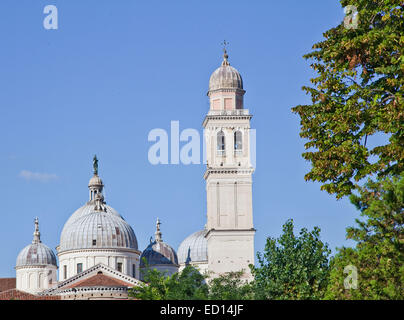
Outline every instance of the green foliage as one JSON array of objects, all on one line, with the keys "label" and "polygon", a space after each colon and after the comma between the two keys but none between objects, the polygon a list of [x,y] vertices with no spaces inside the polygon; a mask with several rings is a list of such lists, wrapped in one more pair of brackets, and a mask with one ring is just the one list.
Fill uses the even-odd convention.
[{"label": "green foliage", "polygon": [[[361,211],[361,215],[367,219],[364,221],[356,220],[358,227],[347,228],[347,238],[358,242],[356,248],[341,248],[333,260],[330,284],[326,297],[330,299],[404,299],[404,173],[399,177],[388,177],[374,181],[369,180],[365,186],[359,189],[359,195],[351,195],[351,202]],[[347,275],[343,273],[346,265],[354,265],[358,272],[358,288],[346,290],[344,286],[344,279]]]},{"label": "green foliage", "polygon": [[254,287],[249,283],[242,279],[243,271],[239,272],[230,272],[226,274],[220,276],[211,280],[209,284],[210,288],[209,293],[209,299],[216,300],[250,300],[255,298]]},{"label": "green foliage", "polygon": [[192,300],[196,299],[200,300],[207,299],[208,293],[208,288],[204,276],[200,274],[198,270],[191,266],[187,266],[181,273],[176,273],[171,276],[168,276],[152,268],[146,268],[144,279],[145,283],[134,287],[129,290],[129,296],[137,299],[146,300]]},{"label": "green foliage", "polygon": [[183,269],[181,273],[176,273],[171,276],[168,281],[168,289],[166,299],[173,300],[202,300],[207,299],[208,293],[208,287],[205,281],[205,276],[201,275],[199,271],[195,268],[191,266],[188,266]]},{"label": "green foliage", "polygon": [[[312,87],[305,86],[301,89],[311,96],[312,104],[297,106],[291,109],[301,117],[301,137],[309,140],[305,145],[306,151],[302,156],[312,164],[312,170],[305,175],[305,179],[322,183],[321,189],[333,194],[338,198],[351,194],[356,187],[358,181],[375,173],[381,176],[389,174],[398,174],[404,170],[404,93],[403,89],[404,77],[404,20],[403,13],[404,3],[400,0],[340,0],[342,6],[355,5],[358,11],[358,27],[354,29],[345,28],[343,23],[323,33],[325,40],[313,45],[314,51],[303,56],[312,61],[311,67],[317,72],[316,77],[311,79]],[[389,144],[371,147],[367,144],[368,140],[377,133],[386,134],[389,138]]]},{"label": "green foliage", "polygon": [[313,231],[309,232],[304,227],[300,232],[299,236],[294,235],[293,228],[293,220],[288,220],[283,227],[283,233],[278,239],[268,238],[263,254],[258,253],[257,256],[260,267],[252,267],[252,272],[255,278],[254,289],[257,299],[318,299],[322,298],[328,283],[329,270],[328,259],[330,252],[328,245],[323,243],[320,239],[320,229],[316,226]]}]

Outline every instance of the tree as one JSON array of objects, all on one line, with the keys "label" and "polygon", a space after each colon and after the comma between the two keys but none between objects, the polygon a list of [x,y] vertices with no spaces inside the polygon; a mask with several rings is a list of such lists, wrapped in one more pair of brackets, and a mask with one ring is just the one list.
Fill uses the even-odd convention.
[{"label": "tree", "polygon": [[[361,212],[361,216],[366,217],[365,221],[356,220],[358,227],[347,228],[347,238],[359,242],[355,248],[341,248],[333,260],[329,287],[326,297],[330,299],[404,299],[404,174],[399,177],[388,177],[375,181],[369,180],[365,186],[359,189],[359,195],[351,195],[351,201]],[[344,272],[346,265],[353,265],[357,270],[357,288],[345,288],[344,281],[347,276]]]},{"label": "tree", "polygon": [[254,288],[252,284],[247,282],[241,278],[243,274],[243,270],[239,272],[231,272],[224,274],[212,279],[209,284],[209,299],[216,300],[249,300],[254,299],[255,295],[254,292]]},{"label": "tree", "polygon": [[171,276],[168,281],[168,290],[167,294],[166,299],[173,300],[203,300],[207,299],[208,295],[208,286],[205,280],[206,277],[199,272],[199,270],[192,266],[186,266],[180,273],[176,273]]},{"label": "tree", "polygon": [[[302,89],[311,96],[312,104],[295,106],[292,111],[301,117],[301,137],[309,139],[304,148],[309,149],[302,157],[312,163],[311,171],[304,176],[306,180],[318,181],[322,183],[321,189],[333,194],[338,198],[351,194],[356,187],[358,181],[375,173],[381,176],[389,174],[400,174],[404,169],[404,93],[403,89],[404,77],[404,19],[403,14],[404,2],[400,0],[340,0],[341,4],[344,8],[349,5],[353,5],[348,13],[359,20],[356,28],[345,27],[344,22],[324,33],[325,40],[313,45],[314,50],[303,57],[312,61],[311,67],[317,72],[317,76],[311,79],[313,87],[304,86]],[[370,147],[368,141],[373,135],[383,133],[389,138],[389,144]]]},{"label": "tree", "polygon": [[318,299],[322,298],[328,283],[329,270],[328,259],[330,252],[328,245],[323,243],[320,239],[320,230],[317,226],[309,233],[306,228],[301,229],[299,236],[294,235],[293,219],[289,219],[283,226],[283,234],[277,239],[268,237],[263,254],[257,253],[259,267],[250,267],[255,278],[254,287],[256,298],[261,299]]},{"label": "tree", "polygon": [[165,300],[167,293],[167,277],[162,273],[155,269],[147,268],[143,278],[145,282],[138,286],[129,289],[128,296],[131,297],[142,300]]},{"label": "tree", "polygon": [[208,287],[205,281],[205,276],[201,275],[197,269],[191,266],[186,266],[181,273],[175,273],[169,277],[164,273],[152,268],[146,268],[144,279],[145,283],[142,284],[129,289],[129,296],[142,300],[192,300],[196,299],[201,300],[207,299],[208,293]]}]

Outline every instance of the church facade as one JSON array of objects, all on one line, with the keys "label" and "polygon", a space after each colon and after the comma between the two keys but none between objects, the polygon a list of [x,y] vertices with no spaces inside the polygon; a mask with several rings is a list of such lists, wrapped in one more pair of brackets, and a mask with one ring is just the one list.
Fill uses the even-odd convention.
[{"label": "church facade", "polygon": [[16,278],[15,287],[0,293],[0,299],[10,297],[4,293],[12,289],[17,294],[25,293],[29,297],[43,298],[56,297],[60,299],[126,299],[128,288],[142,283],[144,269],[154,268],[169,275],[182,270],[186,265],[193,265],[211,278],[227,272],[244,270],[244,279],[250,279],[249,264],[254,264],[254,233],[252,199],[252,175],[254,170],[251,163],[250,136],[250,121],[252,116],[244,106],[244,96],[243,81],[239,72],[229,64],[227,53],[225,49],[221,66],[213,72],[210,78],[208,95],[210,100],[210,108],[203,122],[206,142],[207,165],[204,177],[206,182],[207,202],[207,220],[204,228],[191,234],[180,245],[177,251],[163,241],[160,223],[157,217],[155,236],[144,250],[140,250],[134,230],[117,211],[107,204],[103,195],[104,184],[98,173],[98,159],[94,156],[93,165],[93,175],[88,184],[89,194],[87,202],[73,213],[64,225],[55,254],[51,249],[40,241],[39,220],[35,219],[34,234],[32,242],[19,252],[16,263]]}]

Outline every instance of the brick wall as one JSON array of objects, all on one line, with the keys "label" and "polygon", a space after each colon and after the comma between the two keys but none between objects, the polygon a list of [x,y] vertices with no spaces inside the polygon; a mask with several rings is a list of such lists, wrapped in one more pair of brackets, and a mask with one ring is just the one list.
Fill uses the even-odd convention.
[{"label": "brick wall", "polygon": [[0,293],[4,291],[16,288],[16,278],[0,278]]}]

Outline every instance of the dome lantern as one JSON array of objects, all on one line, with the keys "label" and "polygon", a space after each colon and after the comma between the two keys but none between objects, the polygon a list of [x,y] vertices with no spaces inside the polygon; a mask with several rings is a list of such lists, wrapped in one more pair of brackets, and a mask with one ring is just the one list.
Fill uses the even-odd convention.
[{"label": "dome lantern", "polygon": [[157,218],[156,227],[155,238],[156,242],[162,242],[162,234],[160,230],[160,227],[161,223],[159,219],[160,218]]},{"label": "dome lantern", "polygon": [[98,194],[102,194],[103,188],[104,187],[103,183],[101,179],[98,175],[98,160],[96,155],[94,155],[93,162],[93,176],[90,180],[88,186],[90,193],[90,201],[95,201],[96,199],[96,195]]},{"label": "dome lantern", "polygon": [[37,216],[34,221],[35,225],[34,237],[32,242],[33,244],[37,244],[41,242],[40,238],[39,225],[39,221]]}]

